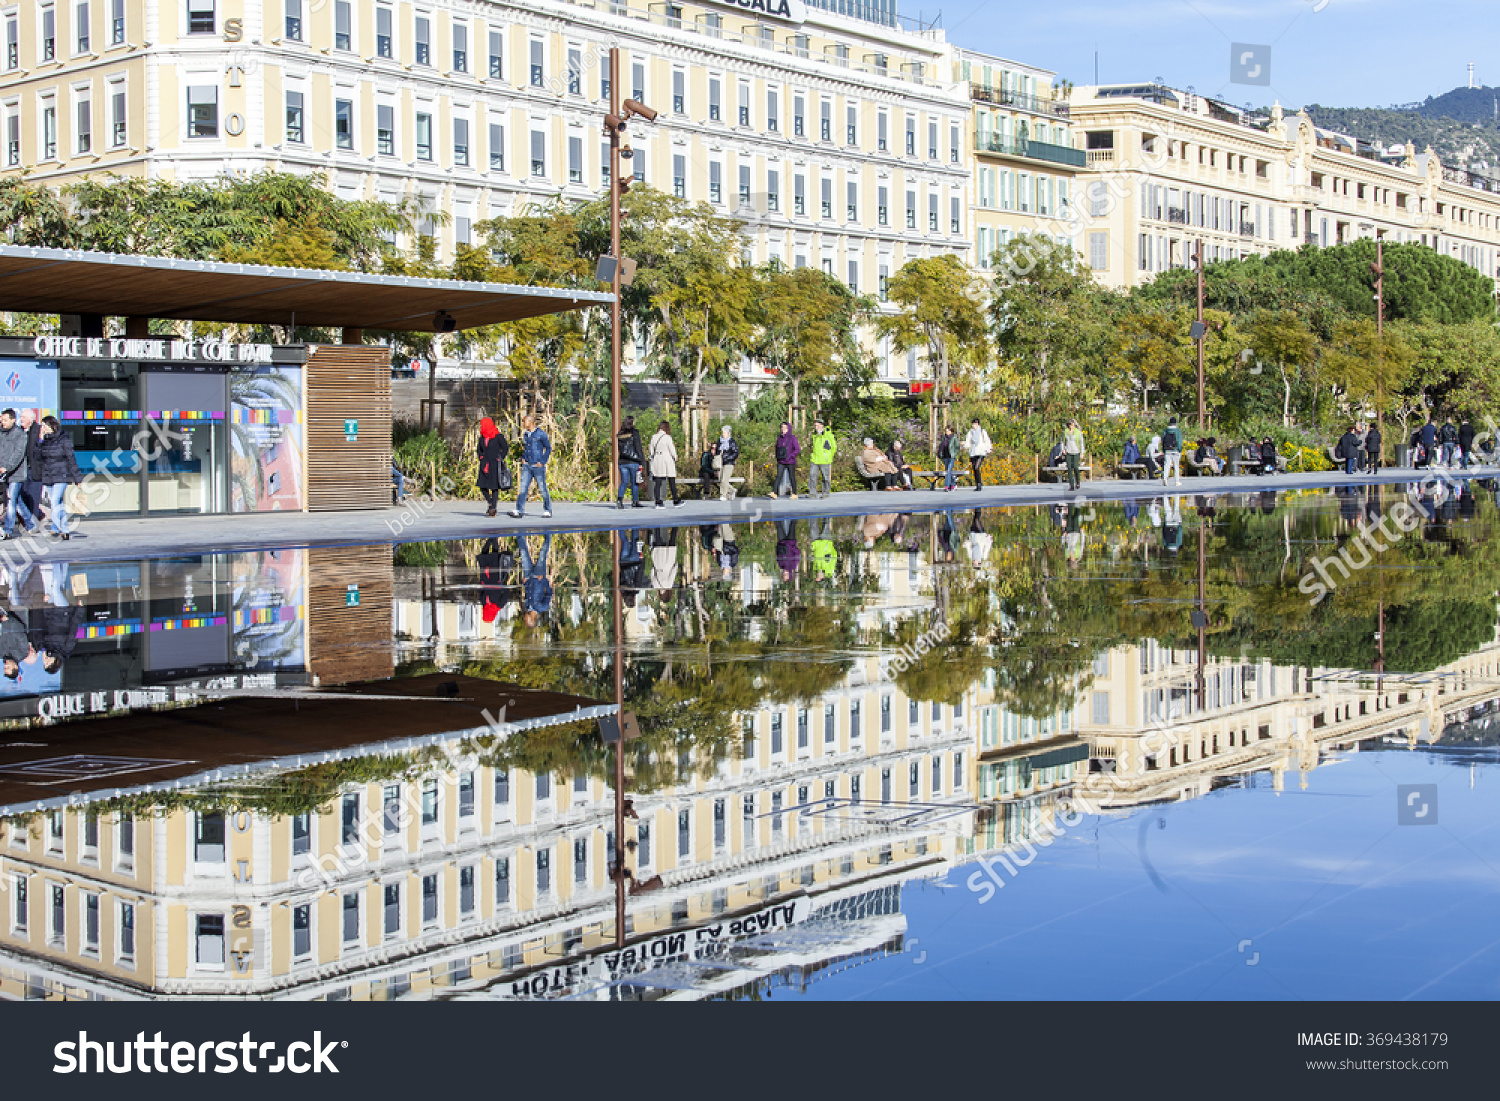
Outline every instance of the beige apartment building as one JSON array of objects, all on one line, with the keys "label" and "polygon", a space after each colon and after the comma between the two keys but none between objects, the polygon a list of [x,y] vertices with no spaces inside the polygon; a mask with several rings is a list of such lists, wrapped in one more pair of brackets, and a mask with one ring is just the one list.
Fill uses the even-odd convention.
[{"label": "beige apartment building", "polygon": [[1085,167],[1085,154],[1076,148],[1066,87],[1056,81],[1054,72],[955,46],[954,74],[972,102],[973,198],[969,212],[975,246],[974,264],[981,270],[990,270],[992,255],[1020,233],[1049,235],[1061,246],[1082,247],[1071,220],[1075,176]]},{"label": "beige apartment building", "polygon": [[[969,259],[969,93],[954,81],[943,32],[897,17],[891,3],[786,2],[755,11],[733,3],[582,0],[52,0],[0,8],[7,53],[0,60],[0,123],[6,143],[2,169],[51,183],[105,173],[184,180],[267,170],[325,174],[336,194],[348,199],[418,197],[451,218],[427,227],[442,258],[477,240],[479,223],[557,197],[588,200],[608,187],[607,145],[600,130],[611,87],[658,110],[656,122],[630,124],[635,179],[742,219],[750,238],[749,259],[820,267],[861,293],[879,296],[888,277],[910,258],[952,252]],[[917,364],[878,347],[881,374],[903,379]],[[609,72],[609,48],[620,49],[620,73]]]},{"label": "beige apartment building", "polygon": [[1088,164],[1076,184],[1084,257],[1101,282],[1121,289],[1149,281],[1157,272],[1192,264],[1196,242],[1203,241],[1205,261],[1232,259],[1310,244],[1327,246],[1382,234],[1388,241],[1421,243],[1495,278],[1500,278],[1500,180],[1441,164],[1433,153],[1413,149],[1377,150],[1315,126],[1305,114],[1285,115],[1278,105],[1268,118],[1252,116],[1227,104],[1156,84],[1079,87],[1069,99],[1073,127]]}]

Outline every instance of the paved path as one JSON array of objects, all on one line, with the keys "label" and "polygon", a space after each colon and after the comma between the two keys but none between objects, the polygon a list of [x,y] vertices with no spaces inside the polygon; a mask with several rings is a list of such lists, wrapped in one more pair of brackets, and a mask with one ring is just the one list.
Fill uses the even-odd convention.
[{"label": "paved path", "polygon": [[[1157,481],[1102,480],[1086,482],[1078,496],[1058,484],[1024,485],[897,493],[877,491],[840,492],[826,499],[771,500],[764,496],[731,501],[692,501],[679,508],[619,510],[607,503],[556,503],[552,519],[542,519],[538,508],[519,521],[502,514],[487,519],[482,502],[412,500],[408,505],[393,509],[332,513],[276,513],[252,515],[87,520],[69,542],[30,538],[0,543],[0,556],[14,560],[21,554],[74,561],[151,557],[290,546],[348,545],[471,538],[500,533],[553,531],[608,530],[616,527],[675,526],[889,512],[921,512],[1012,505],[1048,505],[1082,498],[1093,501],[1151,498],[1171,492],[1187,496],[1410,482],[1423,473],[1405,469],[1355,477],[1330,472],[1262,477],[1185,478],[1181,487],[1167,490]],[[1500,467],[1477,467],[1467,473],[1470,478],[1500,477]]]}]

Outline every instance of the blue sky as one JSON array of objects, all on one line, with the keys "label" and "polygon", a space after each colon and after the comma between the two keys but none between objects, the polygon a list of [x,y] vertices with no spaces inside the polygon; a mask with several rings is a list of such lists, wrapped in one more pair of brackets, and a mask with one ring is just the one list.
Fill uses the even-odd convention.
[{"label": "blue sky", "polygon": [[[1419,100],[1467,84],[1466,63],[1474,61],[1477,82],[1500,86],[1500,6],[1493,0],[1181,0],[1053,0],[1025,4],[989,0],[900,0],[898,11],[905,15],[940,13],[950,41],[1053,70],[1077,84],[1093,83],[1094,51],[1099,50],[1099,78],[1106,83],[1155,79],[1234,103],[1343,106],[1385,106]],[[1269,88],[1228,83],[1231,42],[1272,46]]]}]

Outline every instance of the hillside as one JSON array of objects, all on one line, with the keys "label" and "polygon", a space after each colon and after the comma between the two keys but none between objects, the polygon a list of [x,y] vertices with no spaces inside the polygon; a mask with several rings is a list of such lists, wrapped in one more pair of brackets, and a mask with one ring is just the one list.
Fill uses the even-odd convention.
[{"label": "hillside", "polygon": [[1431,145],[1444,163],[1468,166],[1493,175],[1500,174],[1500,121],[1494,116],[1500,100],[1500,87],[1458,88],[1420,103],[1398,108],[1341,108],[1310,104],[1305,109],[1316,125],[1384,146],[1411,141],[1419,152]]}]

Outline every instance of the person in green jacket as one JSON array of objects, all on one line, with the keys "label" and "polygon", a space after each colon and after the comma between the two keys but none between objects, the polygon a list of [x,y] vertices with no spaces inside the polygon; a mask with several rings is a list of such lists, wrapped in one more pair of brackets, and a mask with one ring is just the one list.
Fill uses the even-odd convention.
[{"label": "person in green jacket", "polygon": [[815,498],[820,495],[818,489],[820,477],[824,488],[820,496],[827,497],[831,494],[831,468],[837,449],[836,440],[831,430],[827,429],[820,418],[814,421],[814,431],[810,443],[811,461],[810,466],[809,495]]}]

